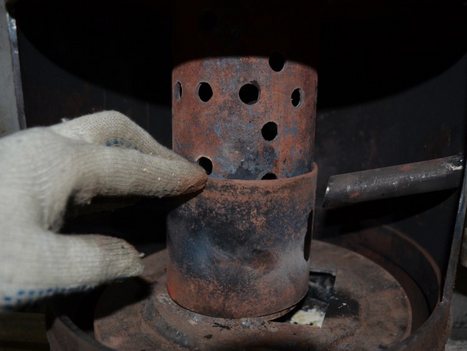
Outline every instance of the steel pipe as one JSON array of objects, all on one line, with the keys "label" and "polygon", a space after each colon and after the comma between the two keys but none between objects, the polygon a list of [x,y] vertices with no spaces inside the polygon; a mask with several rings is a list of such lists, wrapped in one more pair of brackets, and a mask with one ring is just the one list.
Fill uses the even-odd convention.
[{"label": "steel pipe", "polygon": [[335,208],[368,201],[390,198],[450,189],[459,187],[461,181],[463,169],[463,155],[455,155],[447,157],[412,163],[337,175],[331,176],[329,179],[323,203],[323,208]]}]

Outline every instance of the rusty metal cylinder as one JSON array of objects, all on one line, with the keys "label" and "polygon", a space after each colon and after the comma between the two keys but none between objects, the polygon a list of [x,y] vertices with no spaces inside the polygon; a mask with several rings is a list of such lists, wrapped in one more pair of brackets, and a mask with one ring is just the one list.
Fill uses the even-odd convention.
[{"label": "rusty metal cylinder", "polygon": [[279,314],[294,306],[307,293],[308,285],[309,247],[317,170],[313,158],[317,82],[316,63],[316,30],[318,8],[313,1],[306,3],[306,13],[290,8],[284,9],[281,3],[274,1],[265,5],[244,1],[236,2],[234,7],[220,2],[206,1],[202,2],[179,2],[176,8],[173,84],[173,147],[176,152],[204,167],[210,176],[206,189],[171,212],[168,219],[168,249],[170,258],[167,273],[167,285],[170,296],[181,306],[206,315],[228,318],[255,317]]},{"label": "rusty metal cylinder", "polygon": [[254,57],[236,58],[222,58],[200,59],[182,64],[175,69],[173,76],[175,84],[175,97],[173,105],[174,116],[173,121],[174,149],[190,159],[210,165],[211,177],[234,179],[258,179],[270,177],[284,178],[299,175],[311,171],[313,155],[314,114],[310,113],[315,107],[317,76],[312,68],[296,62],[286,62],[280,72],[276,72],[271,68],[267,58]]}]

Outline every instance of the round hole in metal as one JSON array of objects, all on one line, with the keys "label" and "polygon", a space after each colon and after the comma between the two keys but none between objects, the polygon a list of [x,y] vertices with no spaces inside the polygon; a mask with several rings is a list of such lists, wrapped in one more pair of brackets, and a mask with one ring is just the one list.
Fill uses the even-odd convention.
[{"label": "round hole in metal", "polygon": [[297,107],[301,105],[302,99],[302,90],[299,88],[297,88],[292,92],[291,97],[291,102],[294,107]]},{"label": "round hole in metal", "polygon": [[271,141],[275,139],[278,133],[278,131],[277,124],[274,122],[268,122],[262,127],[261,132],[261,133],[264,139],[268,141]]},{"label": "round hole in metal", "polygon": [[263,175],[261,179],[264,180],[270,180],[277,179],[277,175],[271,172],[269,172],[264,175]]},{"label": "round hole in metal", "polygon": [[213,169],[213,165],[212,161],[208,158],[204,156],[200,157],[199,157],[197,161],[200,166],[205,170],[208,175],[210,175],[211,174]]},{"label": "round hole in metal", "polygon": [[285,64],[285,60],[284,56],[279,53],[273,53],[269,58],[269,65],[273,71],[278,72],[280,72],[283,68]]},{"label": "round hole in metal", "polygon": [[181,99],[183,94],[183,90],[182,86],[180,82],[176,82],[175,87],[174,95],[176,100],[179,101]]},{"label": "round hole in metal", "polygon": [[242,86],[239,91],[239,96],[241,101],[244,103],[249,105],[254,104],[258,101],[259,97],[260,90],[258,85],[256,82],[252,82]]},{"label": "round hole in metal", "polygon": [[205,82],[201,82],[198,87],[198,95],[201,101],[206,102],[207,102],[211,99],[213,95],[213,91],[209,83]]}]

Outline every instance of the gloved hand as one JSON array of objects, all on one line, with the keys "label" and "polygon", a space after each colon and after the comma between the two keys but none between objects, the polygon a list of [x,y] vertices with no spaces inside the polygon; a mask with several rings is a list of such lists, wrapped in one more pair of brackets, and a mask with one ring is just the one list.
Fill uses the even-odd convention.
[{"label": "gloved hand", "polygon": [[69,197],[79,203],[88,203],[94,195],[144,195],[161,197],[188,193],[201,189],[205,184],[207,177],[203,169],[157,143],[151,136],[123,115],[114,111],[107,111],[82,117],[49,127],[28,129],[0,139],[0,307],[12,306],[56,293],[92,287],[109,280],[139,275],[143,268],[137,251],[123,240],[99,235],[64,235],[56,234],[62,223],[62,217]]}]

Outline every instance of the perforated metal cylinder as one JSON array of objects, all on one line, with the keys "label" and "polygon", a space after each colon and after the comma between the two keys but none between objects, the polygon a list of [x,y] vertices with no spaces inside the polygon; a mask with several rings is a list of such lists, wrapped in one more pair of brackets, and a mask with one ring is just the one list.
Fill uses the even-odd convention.
[{"label": "perforated metal cylinder", "polygon": [[267,4],[241,1],[232,6],[221,2],[205,1],[200,3],[179,2],[176,9],[173,84],[173,147],[176,152],[204,167],[210,176],[206,190],[168,215],[168,246],[170,258],[167,283],[169,294],[179,304],[194,311],[214,316],[233,318],[270,315],[285,311],[299,301],[307,291],[310,227],[316,179],[316,167],[313,162],[313,154],[317,84],[316,57],[318,6],[312,1],[306,4],[306,13],[273,0]]},{"label": "perforated metal cylinder", "polygon": [[318,3],[300,1],[293,6],[284,6],[283,2],[275,1],[260,3],[241,1],[235,2],[235,6],[213,1],[189,2],[179,0],[174,28],[174,58],[176,63],[173,73],[173,145],[175,150],[194,162],[205,156],[212,164],[212,177],[235,179],[260,179],[269,172],[279,178],[295,176],[312,171],[317,83],[316,62]]},{"label": "perforated metal cylinder", "polygon": [[247,57],[243,58],[221,57],[219,58],[198,59],[181,64],[174,70],[173,77],[175,92],[173,106],[173,141],[174,149],[193,161],[199,161],[203,156],[212,162],[212,177],[236,179],[260,179],[269,173],[281,178],[299,175],[311,171],[313,159],[313,143],[317,78],[316,71],[310,67],[296,62],[286,61],[278,73],[270,67],[267,57]]}]

